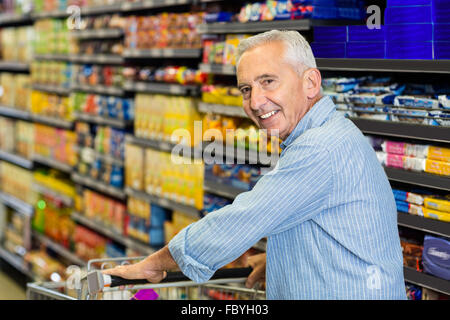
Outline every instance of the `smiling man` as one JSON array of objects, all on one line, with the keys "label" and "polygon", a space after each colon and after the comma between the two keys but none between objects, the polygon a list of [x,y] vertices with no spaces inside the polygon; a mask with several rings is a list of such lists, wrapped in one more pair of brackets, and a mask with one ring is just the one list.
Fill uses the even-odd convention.
[{"label": "smiling man", "polygon": [[196,282],[206,282],[217,269],[236,259],[263,237],[268,237],[267,253],[251,257],[248,262],[254,269],[247,281],[248,287],[265,278],[268,299],[406,299],[402,263],[402,256],[398,232],[395,201],[387,178],[367,140],[351,121],[339,114],[330,98],[321,95],[321,78],[309,45],[298,32],[273,30],[242,41],[239,47],[237,71],[238,85],[244,99],[244,111],[259,127],[283,139],[281,156],[275,168],[261,178],[251,191],[240,194],[232,204],[209,214],[199,221],[185,228],[171,240],[167,246],[137,264],[112,269],[103,272],[132,279],[146,278],[153,282],[162,281],[168,269],[180,268],[182,272]]}]

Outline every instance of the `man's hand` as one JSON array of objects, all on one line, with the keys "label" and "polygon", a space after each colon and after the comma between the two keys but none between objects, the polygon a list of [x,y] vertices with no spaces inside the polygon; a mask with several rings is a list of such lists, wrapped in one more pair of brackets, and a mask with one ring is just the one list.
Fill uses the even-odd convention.
[{"label": "man's hand", "polygon": [[151,263],[145,260],[143,260],[135,264],[129,265],[121,265],[111,269],[103,270],[102,273],[104,274],[118,276],[125,279],[145,279],[152,283],[158,283],[166,277],[167,273],[166,271],[153,269]]},{"label": "man's hand", "polygon": [[249,266],[253,268],[253,270],[248,277],[245,285],[246,285],[247,288],[253,288],[256,283],[265,280],[266,268],[266,255],[264,252],[263,254],[259,254],[251,256],[248,258],[247,263]]},{"label": "man's hand", "polygon": [[138,263],[130,265],[122,265],[111,269],[103,270],[103,274],[119,276],[125,279],[146,279],[152,283],[158,283],[164,279],[167,275],[166,270],[171,270],[178,267],[176,263],[173,259],[167,246],[166,246]]}]

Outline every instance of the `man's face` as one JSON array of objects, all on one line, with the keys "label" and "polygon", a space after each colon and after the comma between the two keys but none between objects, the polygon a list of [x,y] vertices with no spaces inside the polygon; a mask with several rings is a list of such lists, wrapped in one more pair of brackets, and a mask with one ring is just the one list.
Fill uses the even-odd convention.
[{"label": "man's face", "polygon": [[246,114],[262,129],[266,129],[269,135],[274,135],[278,129],[280,139],[286,139],[296,126],[300,120],[308,110],[308,100],[303,90],[304,80],[285,59],[285,44],[277,41],[255,47],[247,51],[242,56],[237,71],[238,86],[243,95],[243,104]]}]

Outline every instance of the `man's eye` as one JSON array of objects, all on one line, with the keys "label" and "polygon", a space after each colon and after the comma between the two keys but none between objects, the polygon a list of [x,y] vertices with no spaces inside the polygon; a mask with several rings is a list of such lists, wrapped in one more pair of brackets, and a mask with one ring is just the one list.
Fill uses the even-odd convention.
[{"label": "man's eye", "polygon": [[262,81],[263,86],[264,85],[269,85],[270,84],[275,80],[271,79],[266,79]]},{"label": "man's eye", "polygon": [[244,97],[249,95],[250,91],[250,88],[246,87],[242,88],[240,90],[242,94]]}]

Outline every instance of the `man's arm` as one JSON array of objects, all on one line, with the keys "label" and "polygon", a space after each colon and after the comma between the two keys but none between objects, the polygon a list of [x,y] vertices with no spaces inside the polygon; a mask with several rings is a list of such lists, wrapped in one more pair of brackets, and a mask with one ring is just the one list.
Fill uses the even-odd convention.
[{"label": "man's arm", "polygon": [[332,187],[330,157],[327,150],[316,145],[302,146],[290,145],[291,150],[280,159],[278,168],[263,176],[251,191],[238,195],[232,204],[214,212],[210,213],[200,220],[188,226],[179,232],[169,243],[166,247],[135,265],[121,267],[105,272],[131,279],[139,278],[148,279],[153,282],[161,281],[165,276],[164,270],[168,270],[178,266],[183,273],[194,281],[199,283],[207,281],[217,269],[236,259],[263,237],[285,231],[313,217],[324,209]]},{"label": "man's arm", "polygon": [[104,274],[119,276],[126,279],[146,279],[153,283],[158,283],[166,277],[166,271],[169,270],[177,269],[178,267],[167,246],[150,255],[143,260],[135,264],[129,265],[124,265],[103,271]]}]

